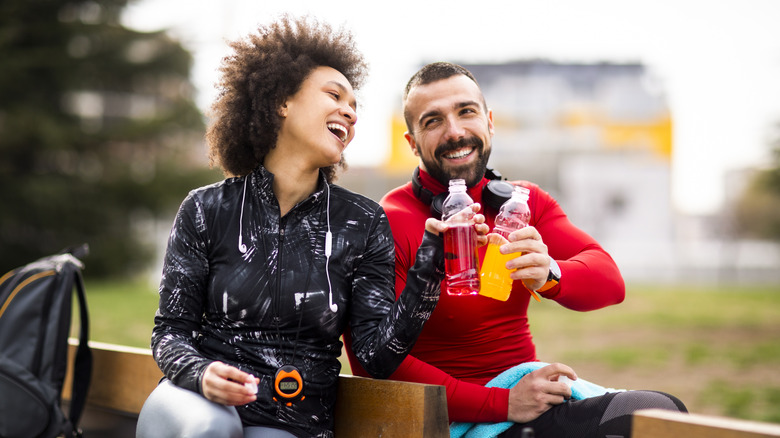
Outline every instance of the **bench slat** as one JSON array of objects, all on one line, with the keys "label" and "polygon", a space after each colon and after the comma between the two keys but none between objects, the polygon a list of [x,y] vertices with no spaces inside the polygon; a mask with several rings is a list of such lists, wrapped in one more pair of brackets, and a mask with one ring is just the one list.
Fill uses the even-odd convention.
[{"label": "bench slat", "polygon": [[695,414],[690,414],[658,409],[638,410],[633,416],[632,438],[767,438],[780,437],[780,425],[767,423]]},{"label": "bench slat", "polygon": [[[87,403],[105,408],[138,415],[147,397],[157,385],[163,375],[153,358],[150,350],[93,342],[89,342],[93,357],[93,369],[91,382],[87,398]],[[71,376],[72,372],[68,371],[64,389],[64,398],[69,399],[72,386]],[[69,351],[71,357],[76,353],[73,339]],[[69,365],[73,363],[71,358]]]},{"label": "bench slat", "polygon": [[449,437],[449,430],[445,387],[387,380],[377,380],[351,376],[341,375],[339,381],[339,389],[335,416],[336,420],[335,435],[340,438],[369,437],[405,438],[418,436],[431,437]]}]

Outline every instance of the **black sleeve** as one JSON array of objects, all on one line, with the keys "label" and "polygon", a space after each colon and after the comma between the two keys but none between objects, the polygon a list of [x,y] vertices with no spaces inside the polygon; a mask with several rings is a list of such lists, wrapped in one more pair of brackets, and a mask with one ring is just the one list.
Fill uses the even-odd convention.
[{"label": "black sleeve", "polygon": [[194,196],[190,195],[183,202],[176,216],[169,239],[165,257],[159,294],[159,307],[155,317],[155,324],[152,335],[152,347],[154,358],[165,376],[178,386],[200,393],[200,379],[205,369],[212,361],[202,356],[197,347],[196,338],[201,328],[208,273],[207,244],[204,215],[202,207]]},{"label": "black sleeve", "polygon": [[360,263],[354,282],[350,320],[353,352],[365,370],[375,378],[386,378],[398,367],[412,348],[425,323],[433,311],[438,301],[441,283],[444,277],[443,264],[443,239],[426,231],[417,253],[415,265],[409,270],[406,285],[398,300],[395,299],[394,284],[394,244],[388,221],[381,208],[366,251]]}]

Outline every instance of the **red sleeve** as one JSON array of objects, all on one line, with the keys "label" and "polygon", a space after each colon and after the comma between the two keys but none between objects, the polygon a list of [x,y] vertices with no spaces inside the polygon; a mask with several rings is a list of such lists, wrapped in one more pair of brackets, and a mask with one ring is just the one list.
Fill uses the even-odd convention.
[{"label": "red sleeve", "polygon": [[[419,383],[442,385],[446,387],[449,420],[468,422],[502,422],[507,421],[509,390],[501,388],[487,388],[481,385],[458,380],[442,370],[413,356],[409,355],[389,378],[395,380],[407,381]],[[382,203],[388,214],[395,241],[396,259],[396,295],[404,290],[408,269],[413,265],[416,249],[420,244],[418,236],[422,236],[425,220],[428,216],[428,206],[419,211],[414,210],[420,207],[420,203],[411,198],[411,190],[406,190],[384,199]]]},{"label": "red sleeve", "polygon": [[[408,355],[394,373],[390,375],[388,379],[445,386],[446,393],[449,422],[507,422],[509,389],[501,388],[488,388],[481,385],[458,380],[445,372],[412,356]],[[353,375],[370,377],[362,368],[357,360],[353,360],[351,350],[347,348]],[[346,344],[351,346],[351,337],[346,332],[344,338]]]},{"label": "red sleeve", "polygon": [[499,388],[488,388],[481,385],[462,381],[454,378],[443,371],[412,356],[407,357],[389,379],[445,386],[446,392],[449,421],[470,422],[500,422],[507,421],[509,389]]},{"label": "red sleeve", "polygon": [[535,185],[523,183],[532,188],[529,203],[532,209],[532,223],[540,233],[549,253],[558,263],[561,269],[561,283],[542,294],[545,298],[552,299],[567,308],[579,311],[589,311],[620,303],[625,297],[625,284],[616,264],[609,254],[589,235],[571,223],[555,199]]}]

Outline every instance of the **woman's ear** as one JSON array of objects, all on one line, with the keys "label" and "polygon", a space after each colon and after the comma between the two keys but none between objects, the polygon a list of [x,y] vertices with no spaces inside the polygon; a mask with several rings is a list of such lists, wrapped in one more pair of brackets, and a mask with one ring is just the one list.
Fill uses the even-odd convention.
[{"label": "woman's ear", "polygon": [[286,103],[279,107],[278,111],[278,115],[283,118],[286,118],[287,116],[287,112],[288,112]]}]

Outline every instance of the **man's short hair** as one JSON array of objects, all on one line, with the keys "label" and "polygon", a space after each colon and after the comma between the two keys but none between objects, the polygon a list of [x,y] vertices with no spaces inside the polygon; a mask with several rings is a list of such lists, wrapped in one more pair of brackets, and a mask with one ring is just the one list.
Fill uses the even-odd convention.
[{"label": "man's short hair", "polygon": [[416,86],[425,85],[457,75],[462,75],[466,76],[476,83],[477,81],[470,71],[459,65],[448,62],[434,62],[424,66],[411,77],[405,88],[403,98],[405,102],[411,89]]}]

